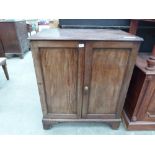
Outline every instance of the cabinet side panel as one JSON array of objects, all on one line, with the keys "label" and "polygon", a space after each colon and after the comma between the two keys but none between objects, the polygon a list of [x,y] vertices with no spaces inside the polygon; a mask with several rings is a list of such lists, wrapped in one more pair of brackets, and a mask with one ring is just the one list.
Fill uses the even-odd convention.
[{"label": "cabinet side panel", "polygon": [[18,21],[20,22],[16,22],[15,27],[16,27],[16,31],[18,38],[19,43],[21,50],[22,54],[23,53],[29,50],[29,40],[27,39],[28,37],[28,33],[27,28],[26,21]]},{"label": "cabinet side panel", "polygon": [[140,95],[145,79],[145,74],[136,66],[135,65],[134,69],[130,83],[126,98],[125,102],[124,109],[130,120],[131,120],[135,111],[135,108],[138,108],[135,106],[138,106],[137,103],[140,97]]},{"label": "cabinet side panel", "polygon": [[100,114],[115,114],[120,91],[122,84],[126,67],[127,65],[130,49],[95,49],[93,50],[92,63],[92,72],[91,79],[90,94],[88,110],[88,114],[93,114],[91,113]]},{"label": "cabinet side panel", "polygon": [[37,48],[37,46],[35,47],[33,46],[38,44],[35,42],[31,42],[31,47],[33,59],[35,71],[36,75],[38,88],[40,97],[41,104],[42,108],[43,116],[47,115],[47,110],[46,99],[45,95],[43,77],[41,65],[40,59],[40,55],[39,48]]},{"label": "cabinet side panel", "polygon": [[76,114],[77,112],[77,86],[78,58],[78,53],[77,49],[71,48],[40,48],[41,56],[41,60],[42,66],[45,85],[46,96],[47,100],[48,113],[57,114]]}]

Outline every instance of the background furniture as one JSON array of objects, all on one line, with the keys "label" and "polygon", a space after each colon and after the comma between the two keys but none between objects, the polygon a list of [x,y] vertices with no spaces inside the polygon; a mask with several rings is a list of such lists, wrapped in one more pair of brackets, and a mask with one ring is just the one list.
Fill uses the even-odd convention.
[{"label": "background furniture", "polygon": [[0,66],[2,66],[4,72],[7,79],[8,81],[9,79],[9,74],[8,74],[6,61],[4,49],[3,44],[1,38],[0,41]]},{"label": "background furniture", "polygon": [[26,22],[27,26],[27,30],[31,37],[31,34],[34,30],[36,34],[38,32],[39,32],[38,20],[27,20]]},{"label": "background furniture", "polygon": [[98,121],[110,123],[114,129],[118,128],[121,120],[120,117],[129,83],[135,62],[141,38],[129,34],[120,30],[105,30],[97,29],[99,30],[87,29],[48,29],[30,37],[31,43],[32,51],[35,68],[41,101],[43,116],[43,125],[44,129],[49,129],[52,124],[56,122],[72,121],[77,122]]},{"label": "background furniture", "polygon": [[3,44],[1,38],[0,40],[0,57],[5,57],[5,53]]},{"label": "background furniture", "polygon": [[[151,57],[148,57],[147,63],[148,63],[147,69],[150,70],[152,70],[154,68],[155,69],[155,67],[154,67],[155,65],[155,46],[154,44],[153,49],[151,55]],[[131,20],[130,26],[129,33],[134,34],[136,34],[138,29],[139,20]],[[145,21],[155,23],[155,20],[151,19],[153,20],[149,19],[151,20],[146,19],[148,20],[143,20]],[[151,65],[150,67],[150,64],[154,64],[153,66]]]},{"label": "background furniture", "polygon": [[[130,24],[131,19],[59,19],[59,26],[62,28],[83,28],[104,29],[120,29],[124,31],[129,32]],[[150,52],[152,49],[155,42],[155,25],[153,22],[149,22],[145,20],[138,20],[138,28],[136,34],[138,36],[142,37],[145,41],[141,44],[139,52],[146,52],[150,53]]]},{"label": "background furniture", "polygon": [[5,51],[5,53],[16,54],[23,58],[24,53],[29,50],[29,42],[27,38],[28,38],[28,33],[26,23],[26,21],[0,21],[0,33],[1,39],[3,43]]},{"label": "background furniture", "polygon": [[145,56],[139,56],[137,59],[136,65],[133,73],[126,99],[123,112],[123,116],[124,122],[128,130],[154,130],[155,128],[155,71],[150,71],[146,69],[147,65],[146,60],[147,60],[149,56],[147,55],[143,55]]},{"label": "background furniture", "polygon": [[[152,52],[152,53],[139,54],[134,70],[132,77],[127,95],[125,102],[123,113],[123,119],[127,129],[132,130],[150,130],[155,129],[155,47],[154,45]],[[131,22],[130,33],[136,34],[136,33],[138,29],[138,20],[132,20]],[[155,20],[144,20],[146,21],[155,23]]]}]

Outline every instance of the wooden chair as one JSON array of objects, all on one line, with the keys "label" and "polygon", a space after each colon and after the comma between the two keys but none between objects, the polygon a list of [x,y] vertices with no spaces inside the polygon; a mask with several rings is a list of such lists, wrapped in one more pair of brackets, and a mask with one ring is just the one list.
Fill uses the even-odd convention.
[{"label": "wooden chair", "polygon": [[9,76],[7,68],[6,57],[5,56],[4,47],[2,43],[2,41],[0,38],[0,66],[2,66],[4,72],[7,80],[9,80]]},{"label": "wooden chair", "polygon": [[9,80],[9,75],[7,69],[6,58],[4,57],[0,57],[0,67],[1,65],[3,69],[7,80]]}]

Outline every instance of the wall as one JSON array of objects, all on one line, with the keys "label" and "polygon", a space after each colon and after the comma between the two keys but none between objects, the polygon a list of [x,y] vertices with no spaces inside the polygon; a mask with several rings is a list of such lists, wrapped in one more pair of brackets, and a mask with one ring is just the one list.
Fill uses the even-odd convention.
[{"label": "wall", "polygon": [[[63,28],[108,28],[117,29],[121,29],[128,32],[130,23],[130,20],[128,19],[60,19],[59,22],[60,27]],[[152,51],[153,45],[155,42],[155,23],[148,22],[144,21],[140,21],[139,24],[139,28],[137,34],[139,36],[143,38],[144,40],[144,41],[141,46],[140,51],[141,52],[148,52],[150,53]]]}]

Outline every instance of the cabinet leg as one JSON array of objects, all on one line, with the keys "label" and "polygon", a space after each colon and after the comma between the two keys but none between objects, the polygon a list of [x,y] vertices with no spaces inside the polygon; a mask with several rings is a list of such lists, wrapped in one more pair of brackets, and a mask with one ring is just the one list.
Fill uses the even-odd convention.
[{"label": "cabinet leg", "polygon": [[43,123],[43,129],[46,130],[50,129],[52,126],[51,124]]},{"label": "cabinet leg", "polygon": [[20,54],[20,58],[23,59],[24,58],[24,54]]},{"label": "cabinet leg", "polygon": [[9,80],[9,76],[7,68],[7,64],[5,63],[6,64],[2,65],[3,70],[5,74],[7,80]]},{"label": "cabinet leg", "polygon": [[120,122],[112,122],[114,123],[110,123],[112,129],[116,129],[115,130],[119,128],[120,124]]}]

